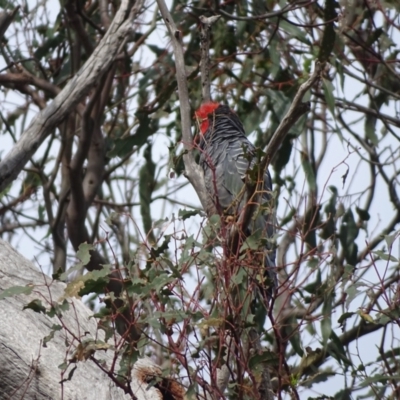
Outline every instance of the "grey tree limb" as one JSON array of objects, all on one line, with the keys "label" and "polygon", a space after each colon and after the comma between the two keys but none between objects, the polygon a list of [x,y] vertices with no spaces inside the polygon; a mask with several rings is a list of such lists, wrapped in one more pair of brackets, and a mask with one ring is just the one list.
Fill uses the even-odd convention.
[{"label": "grey tree limb", "polygon": [[178,30],[166,5],[165,0],[156,0],[163,19],[167,27],[170,34],[175,58],[176,72],[180,105],[182,129],[182,140],[185,150],[183,157],[185,168],[185,175],[193,186],[198,196],[203,207],[210,215],[214,214],[213,210],[209,210],[210,206],[207,193],[205,187],[203,176],[203,171],[195,161],[193,154],[193,140],[191,132],[191,110],[188,91],[186,70],[184,60],[184,53],[182,43],[182,32]]},{"label": "grey tree limb", "polygon": [[0,192],[4,190],[18,175],[30,158],[49,134],[68,114],[82,99],[98,81],[99,77],[103,75],[108,70],[123,46],[130,32],[134,20],[141,10],[144,0],[137,0],[130,9],[130,0],[123,0],[119,9],[107,32],[87,61],[83,66],[51,103],[43,110],[37,114],[16,144],[0,163]]},{"label": "grey tree limb", "polygon": [[[134,364],[130,384],[130,394],[124,392],[124,388],[119,386],[111,379],[109,370],[116,355],[112,347],[115,342],[109,342],[110,347],[106,352],[96,353],[88,359],[70,365],[62,377],[59,365],[70,359],[79,342],[88,338],[105,341],[104,332],[99,330],[92,311],[80,300],[75,298],[66,299],[70,305],[69,310],[62,311],[62,323],[65,328],[55,331],[52,339],[43,346],[43,339],[50,334],[55,324],[60,324],[60,319],[28,309],[23,309],[25,305],[36,299],[40,299],[44,307],[48,308],[64,298],[66,285],[61,282],[53,281],[17,252],[6,242],[0,240],[0,296],[7,289],[17,286],[34,288],[30,294],[11,295],[0,299],[0,377],[1,399],[77,399],[96,400],[100,399],[121,400],[160,400],[167,397],[176,400],[183,400],[185,390],[178,382],[162,375],[162,369],[149,358],[141,358]],[[158,387],[149,387],[149,381],[155,377],[160,377]],[[70,380],[65,380],[74,364],[77,367]]]},{"label": "grey tree limb", "polygon": [[[52,318],[42,313],[37,313],[29,309],[23,310],[23,306],[36,299],[40,299],[45,308],[57,301],[64,295],[65,283],[53,282],[51,278],[44,275],[30,262],[23,257],[7,243],[0,239],[0,294],[6,289],[15,286],[32,286],[34,291],[30,294],[7,297],[0,300],[0,383],[1,391],[0,398],[49,399],[56,399],[60,398],[69,399],[75,398],[91,400],[104,399],[122,400],[132,398],[113,384],[101,370],[92,361],[79,362],[71,382],[65,382],[61,385],[61,370],[57,367],[63,363],[68,355],[66,344],[67,336],[70,343],[74,341],[73,337],[62,330],[56,332],[53,339],[43,346],[43,338],[50,334],[53,325],[60,323],[56,316]],[[63,312],[63,323],[69,328],[70,334],[83,339],[81,334],[88,331],[88,337],[103,339],[102,332],[97,330],[97,323],[92,317],[93,313],[79,299],[67,299],[71,305],[68,311]],[[103,352],[98,356],[111,363],[112,357],[111,351]],[[46,281],[50,287],[45,286]]]}]

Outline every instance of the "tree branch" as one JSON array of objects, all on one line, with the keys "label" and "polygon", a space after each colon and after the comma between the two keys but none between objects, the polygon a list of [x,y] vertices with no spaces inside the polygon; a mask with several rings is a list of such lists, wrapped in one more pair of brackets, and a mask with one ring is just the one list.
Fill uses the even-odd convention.
[{"label": "tree branch", "polygon": [[309,111],[310,107],[310,103],[303,103],[302,100],[307,91],[316,83],[319,78],[324,65],[317,61],[315,65],[314,71],[310,77],[299,88],[288,111],[276,130],[267,147],[264,155],[259,165],[257,166],[259,179],[255,183],[247,178],[246,185],[247,193],[246,206],[239,219],[237,227],[234,227],[234,232],[232,232],[232,243],[238,242],[238,235],[245,231],[255,210],[258,206],[258,202],[253,200],[257,193],[263,191],[262,187],[258,190],[259,185],[263,186],[263,176],[273,158],[277,153],[284,139],[289,131],[292,127],[302,115]]},{"label": "tree branch", "polygon": [[9,26],[13,20],[20,7],[21,6],[17,6],[11,13],[9,12],[4,12],[0,13],[0,39],[1,41],[3,37]]},{"label": "tree branch", "polygon": [[74,30],[77,36],[76,40],[82,43],[83,47],[88,57],[93,51],[93,45],[88,34],[85,29],[82,22],[77,9],[77,2],[71,0],[67,0],[65,4],[65,8],[67,12],[67,19],[69,23]]},{"label": "tree branch", "polygon": [[261,165],[264,169],[268,167],[273,157],[277,152],[286,135],[292,127],[302,115],[309,111],[310,107],[310,103],[303,103],[302,100],[307,91],[315,84],[320,77],[324,65],[317,61],[315,65],[314,71],[310,77],[300,86],[288,111],[276,130],[268,145],[263,159]]},{"label": "tree branch", "polygon": [[0,193],[4,190],[18,175],[26,163],[50,133],[68,114],[81,100],[109,68],[125,42],[132,26],[133,21],[142,8],[143,0],[137,0],[129,12],[130,0],[123,0],[119,9],[109,29],[86,63],[70,81],[58,96],[42,111],[35,117],[18,142],[0,163]]},{"label": "tree branch", "polygon": [[313,3],[313,1],[307,0],[305,1],[300,1],[289,4],[285,6],[280,10],[275,11],[256,16],[244,17],[246,16],[237,16],[230,14],[223,10],[219,8],[218,12],[228,18],[233,20],[244,21],[248,21],[263,20],[267,19],[281,16],[286,13],[309,5]]},{"label": "tree branch", "polygon": [[202,103],[211,101],[210,84],[210,69],[209,52],[210,38],[211,28],[212,24],[216,22],[221,16],[212,16],[208,18],[202,15],[200,18],[201,23],[200,34],[201,58],[200,64],[200,68],[202,88]]},{"label": "tree branch", "polygon": [[185,153],[183,157],[185,168],[185,175],[193,186],[200,199],[202,206],[209,214],[213,213],[210,207],[204,182],[202,169],[195,161],[193,154],[193,140],[191,132],[191,119],[190,114],[191,110],[188,91],[185,65],[184,60],[184,54],[182,44],[182,32],[178,30],[173,20],[164,0],[157,0],[160,11],[170,34],[173,47],[173,51],[175,56],[176,76],[178,88],[181,116],[183,144],[185,149]]},{"label": "tree branch", "polygon": [[17,85],[34,85],[37,89],[41,89],[52,96],[57,96],[61,90],[56,86],[49,82],[45,80],[30,74],[25,71],[21,73],[12,73],[0,74],[0,85],[10,88],[12,88]]}]

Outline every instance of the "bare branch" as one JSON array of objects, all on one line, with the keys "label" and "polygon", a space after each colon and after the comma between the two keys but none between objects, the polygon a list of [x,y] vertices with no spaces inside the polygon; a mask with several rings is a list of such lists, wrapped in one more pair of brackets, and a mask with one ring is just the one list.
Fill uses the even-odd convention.
[{"label": "bare branch", "polygon": [[314,85],[319,78],[322,71],[323,65],[317,60],[313,74],[299,88],[287,113],[280,123],[269,143],[262,159],[258,167],[258,174],[260,178],[255,183],[248,179],[246,183],[247,193],[246,206],[239,219],[237,227],[233,227],[232,237],[231,239],[232,243],[238,243],[241,232],[245,232],[252,216],[259,202],[253,200],[258,191],[257,188],[263,180],[264,171],[267,169],[271,161],[278,151],[284,139],[289,131],[292,127],[302,115],[309,111],[310,107],[309,103],[303,103],[302,100],[307,91]]},{"label": "bare branch", "polygon": [[58,125],[89,91],[103,74],[107,71],[124,44],[132,26],[133,21],[142,8],[143,0],[137,0],[129,12],[130,0],[123,0],[119,9],[109,29],[97,47],[82,68],[69,82],[59,95],[42,111],[35,117],[18,142],[0,163],[0,192],[4,190],[18,175],[28,160],[54,128]]},{"label": "bare branch", "polygon": [[20,7],[21,6],[17,6],[11,13],[9,12],[4,12],[0,13],[0,40],[2,39],[9,26],[13,20]]},{"label": "bare branch", "polygon": [[203,207],[210,214],[214,213],[208,209],[210,208],[207,193],[205,188],[202,169],[196,163],[192,152],[193,148],[193,140],[191,132],[191,126],[190,107],[185,65],[184,62],[184,54],[182,44],[182,33],[177,28],[166,5],[164,0],[157,0],[160,11],[171,36],[175,58],[176,72],[180,105],[182,129],[183,144],[186,152],[183,156],[183,160],[185,165],[185,175],[192,184],[198,195]]},{"label": "bare branch", "polygon": [[222,9],[218,10],[218,12],[228,18],[233,20],[244,21],[248,21],[263,20],[267,19],[281,16],[286,13],[309,5],[313,3],[313,1],[305,0],[307,1],[300,1],[289,4],[284,7],[280,10],[267,13],[261,15],[248,17],[242,16],[236,16],[228,13]]},{"label": "bare branch", "polygon": [[56,86],[45,80],[28,73],[29,72],[25,71],[21,73],[14,73],[0,74],[0,85],[10,88],[12,88],[16,85],[32,85],[39,89],[41,89],[53,96],[55,96],[59,94],[61,90]]},{"label": "bare branch", "polygon": [[216,22],[221,16],[213,16],[208,18],[204,16],[200,16],[201,25],[200,34],[201,57],[200,66],[201,77],[202,87],[202,103],[211,101],[210,84],[210,65],[209,54],[210,36],[211,28],[212,24]]},{"label": "bare branch", "polygon": [[347,100],[336,100],[335,104],[339,107],[348,110],[356,111],[373,116],[374,117],[381,119],[397,127],[400,127],[400,119],[396,118],[380,112],[376,110],[369,108]]},{"label": "bare branch", "polygon": [[317,61],[315,65],[314,71],[310,77],[299,88],[287,113],[280,123],[269,143],[266,150],[265,155],[262,161],[261,166],[264,170],[268,167],[273,157],[277,152],[286,135],[292,127],[302,115],[309,111],[310,107],[309,103],[303,103],[302,100],[307,91],[315,84],[320,77],[324,65]]}]

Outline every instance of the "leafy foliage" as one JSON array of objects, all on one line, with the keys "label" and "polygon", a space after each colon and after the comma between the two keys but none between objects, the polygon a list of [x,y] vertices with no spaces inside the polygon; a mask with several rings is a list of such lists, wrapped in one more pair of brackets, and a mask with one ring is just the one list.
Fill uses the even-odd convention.
[{"label": "leafy foliage", "polygon": [[[273,1],[172,1],[171,12],[182,33],[192,110],[201,103],[199,15],[222,14],[221,19],[213,26],[211,41],[211,87],[214,100],[230,104],[237,112],[252,140],[264,149],[288,110],[300,84],[307,79],[316,60],[327,62],[321,82],[308,95],[312,110],[292,128],[271,163],[276,198],[279,287],[269,310],[254,301],[262,275],[256,268],[259,238],[249,237],[233,256],[227,239],[235,222],[218,215],[206,219],[184,174],[181,130],[174,61],[166,30],[154,3],[148,3],[129,40],[106,76],[98,76],[98,84],[48,137],[15,182],[0,195],[0,235],[26,252],[67,284],[65,298],[49,306],[38,299],[25,305],[32,311],[60,317],[71,297],[87,295],[106,339],[103,343],[91,338],[80,338],[73,357],[60,367],[64,371],[77,361],[97,360],[99,351],[108,349],[117,329],[123,338],[111,346],[121,357],[110,375],[127,389],[132,366],[139,356],[156,354],[159,365],[168,365],[165,373],[178,379],[191,394],[211,390],[228,398],[253,399],[266,365],[274,391],[282,397],[305,398],[313,389],[322,398],[400,398],[398,372],[399,344],[400,149],[399,8],[396,2],[332,1],[281,4]],[[48,0],[21,8],[2,39],[0,74],[0,139],[3,145],[0,157],[20,138],[35,113],[47,106],[78,72],[106,31],[119,2],[64,1],[58,9]],[[12,287],[0,293],[1,300],[34,292],[32,287]],[[229,366],[228,384],[224,393],[218,393],[217,371]],[[250,348],[254,330],[262,337],[262,349]],[[0,1],[2,9],[15,9],[16,0]],[[44,341],[45,345],[62,326],[55,324]],[[65,379],[73,379],[74,365]]]}]

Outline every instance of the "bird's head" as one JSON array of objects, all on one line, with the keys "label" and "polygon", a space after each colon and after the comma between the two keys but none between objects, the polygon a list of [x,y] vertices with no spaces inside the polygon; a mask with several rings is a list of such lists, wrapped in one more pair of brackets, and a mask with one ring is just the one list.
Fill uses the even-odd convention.
[{"label": "bird's head", "polygon": [[213,102],[207,102],[203,104],[199,107],[199,109],[195,112],[195,116],[199,124],[201,133],[205,134],[209,126],[209,115],[213,115],[212,114],[220,105],[219,103]]}]

